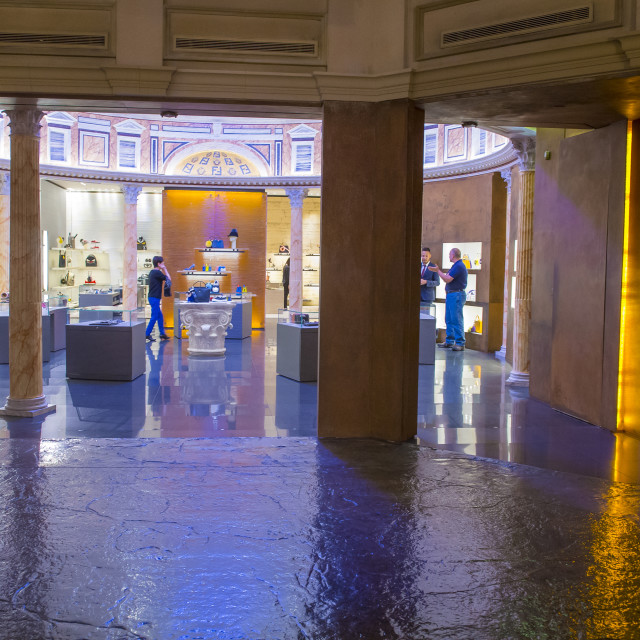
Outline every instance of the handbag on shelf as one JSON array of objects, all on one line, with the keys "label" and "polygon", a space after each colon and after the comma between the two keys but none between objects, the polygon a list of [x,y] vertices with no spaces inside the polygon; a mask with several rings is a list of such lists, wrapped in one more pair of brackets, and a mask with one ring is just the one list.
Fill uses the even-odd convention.
[{"label": "handbag on shelf", "polygon": [[85,266],[88,267],[97,267],[97,260],[95,255],[91,254],[90,254],[86,257],[85,262]]},{"label": "handbag on shelf", "polygon": [[59,262],[58,267],[60,268],[64,268],[67,266],[66,261],[66,252],[64,251],[60,251],[59,258]]},{"label": "handbag on shelf", "polygon": [[211,288],[207,286],[203,281],[196,281],[191,287],[188,292],[187,302],[209,302],[211,294]]},{"label": "handbag on shelf", "polygon": [[146,240],[141,235],[137,240],[137,250],[146,250],[147,248]]}]

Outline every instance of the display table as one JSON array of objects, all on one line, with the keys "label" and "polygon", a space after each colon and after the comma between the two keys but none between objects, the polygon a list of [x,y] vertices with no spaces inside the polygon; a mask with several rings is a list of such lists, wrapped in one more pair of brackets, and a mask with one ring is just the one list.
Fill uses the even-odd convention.
[{"label": "display table", "polygon": [[178,318],[187,329],[189,337],[188,354],[193,355],[218,356],[223,355],[226,351],[224,344],[227,329],[230,325],[233,310],[236,305],[236,301],[220,300],[215,300],[210,302],[176,302],[175,304],[178,308]]},{"label": "display table", "polygon": [[[0,364],[9,364],[9,315],[0,315]],[[43,361],[49,362],[51,349],[50,344],[51,335],[50,331],[50,316],[42,314],[42,353]]]},{"label": "display table", "polygon": [[133,321],[110,325],[92,324],[88,322],[81,322],[66,325],[66,363],[67,377],[79,379],[108,380],[133,380],[144,373],[146,368],[145,349],[145,321]]},{"label": "display table", "polygon": [[300,382],[317,381],[318,353],[318,326],[308,326],[292,323],[279,322],[277,326],[277,350],[276,373]]},{"label": "display table", "polygon": [[67,312],[67,307],[58,307],[56,308],[50,308],[49,312],[50,326],[50,351],[56,351],[66,348],[66,334]]},{"label": "display table", "polygon": [[227,331],[227,338],[232,339],[243,339],[251,336],[252,328],[252,303],[251,299],[242,299],[238,301],[232,312],[231,323]]},{"label": "display table", "polygon": [[436,318],[426,313],[420,313],[419,348],[419,364],[435,364],[436,327]]}]

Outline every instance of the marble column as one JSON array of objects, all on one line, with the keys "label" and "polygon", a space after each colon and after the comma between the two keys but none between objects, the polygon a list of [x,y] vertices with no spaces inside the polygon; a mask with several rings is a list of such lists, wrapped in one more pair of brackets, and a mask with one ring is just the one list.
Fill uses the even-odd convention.
[{"label": "marble column", "polygon": [[515,310],[514,318],[512,371],[507,381],[508,386],[529,386],[529,330],[531,314],[531,282],[535,168],[535,137],[526,137],[511,140],[518,157],[520,173],[517,240]]},{"label": "marble column", "polygon": [[419,305],[419,292],[415,272],[420,260],[421,239],[424,112],[407,99],[376,103],[325,101],[323,127],[323,165],[321,215],[321,273],[318,381],[318,436],[323,437],[358,438],[367,437],[399,442],[408,440],[417,433]]},{"label": "marble column", "polygon": [[135,310],[137,306],[137,288],[138,284],[137,263],[137,207],[138,197],[142,190],[141,186],[133,184],[122,184],[121,188],[125,199],[124,222],[123,257],[123,309],[128,310]]},{"label": "marble column", "polygon": [[11,172],[10,207],[10,288],[9,350],[10,390],[5,407],[0,413],[6,415],[30,417],[56,410],[55,406],[48,404],[43,392],[42,345],[42,273],[41,250],[39,163],[40,121],[43,113],[34,109],[17,109],[6,112],[10,119],[10,150]]},{"label": "marble column", "polygon": [[9,232],[10,210],[10,174],[5,171],[0,174],[0,293],[9,292],[10,239]]},{"label": "marble column", "polygon": [[510,289],[511,266],[510,249],[511,206],[511,198],[512,168],[501,171],[501,176],[507,185],[506,224],[505,268],[504,273],[503,319],[502,343],[501,348],[494,354],[497,358],[505,360],[506,358],[508,335],[508,321],[510,305],[510,297],[509,293]]},{"label": "marble column", "polygon": [[303,246],[303,203],[308,193],[308,189],[301,189],[287,189],[286,194],[290,200],[291,214],[290,255],[289,294],[289,308],[293,310],[302,311],[303,301],[303,258],[302,254]]}]

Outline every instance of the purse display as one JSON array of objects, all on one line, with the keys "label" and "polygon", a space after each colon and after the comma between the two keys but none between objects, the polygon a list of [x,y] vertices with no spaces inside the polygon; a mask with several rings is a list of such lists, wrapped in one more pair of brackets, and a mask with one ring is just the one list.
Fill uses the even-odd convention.
[{"label": "purse display", "polygon": [[198,281],[191,286],[188,292],[187,302],[209,302],[211,294],[211,285],[204,284],[204,281]]},{"label": "purse display", "polygon": [[95,255],[91,254],[90,254],[86,257],[85,262],[85,266],[88,267],[97,267],[97,260]]},{"label": "purse display", "polygon": [[145,250],[147,249],[147,245],[146,240],[142,237],[144,236],[140,236],[137,240],[137,250]]},{"label": "purse display", "polygon": [[64,251],[60,251],[59,258],[58,267],[61,268],[65,268],[67,265],[66,252]]}]

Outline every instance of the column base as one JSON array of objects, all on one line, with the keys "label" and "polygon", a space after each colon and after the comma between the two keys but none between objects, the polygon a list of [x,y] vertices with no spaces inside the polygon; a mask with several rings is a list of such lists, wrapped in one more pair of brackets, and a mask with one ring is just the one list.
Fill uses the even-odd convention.
[{"label": "column base", "polygon": [[52,405],[48,404],[44,395],[38,397],[23,399],[15,399],[8,397],[5,406],[0,411],[0,416],[33,417],[57,411],[56,410],[56,405]]},{"label": "column base", "polygon": [[502,360],[506,360],[506,347],[502,346],[499,350],[495,352],[495,357],[498,359]]},{"label": "column base", "polygon": [[529,373],[520,372],[512,371],[509,377],[506,381],[506,385],[511,386],[515,386],[524,387],[529,386]]}]

